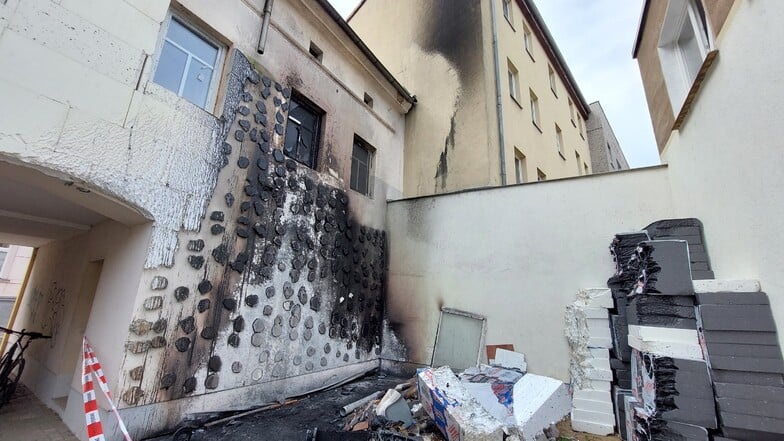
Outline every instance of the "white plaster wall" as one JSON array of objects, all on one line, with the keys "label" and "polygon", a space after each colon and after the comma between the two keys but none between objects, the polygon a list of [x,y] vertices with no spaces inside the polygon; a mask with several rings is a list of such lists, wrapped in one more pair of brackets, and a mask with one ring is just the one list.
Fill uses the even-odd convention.
[{"label": "white plaster wall", "polygon": [[[58,412],[72,431],[77,434],[84,433],[84,418],[80,384],[74,374],[81,359],[81,330],[92,342],[111,387],[115,390],[124,354],[117,349],[123,347],[128,334],[127,325],[131,318],[133,304],[138,290],[151,229],[150,225],[128,227],[112,221],[107,221],[96,226],[89,232],[68,240],[53,242],[40,248],[14,328],[34,330],[54,335],[54,339],[34,341],[26,354],[27,364],[23,380],[45,404]],[[103,259],[103,265],[87,323],[75,323],[83,275],[87,264]],[[64,402],[53,399],[68,395],[67,409]]]},{"label": "white plaster wall", "polygon": [[659,167],[599,175],[391,202],[388,210],[387,227],[391,245],[387,306],[390,320],[409,350],[410,361],[430,364],[441,305],[487,316],[486,344],[513,343],[516,350],[526,353],[529,371],[569,381],[569,350],[564,334],[564,307],[573,301],[579,288],[605,286],[614,269],[608,246],[615,233],[639,229],[652,221],[673,216],[666,168]]},{"label": "white plaster wall", "polygon": [[781,168],[784,163],[784,57],[779,44],[784,38],[784,29],[778,25],[784,18],[784,3],[773,1],[737,1],[717,41],[719,55],[680,131],[673,133],[662,157],[669,165],[675,215],[698,217],[704,224],[707,249],[716,277],[726,279],[759,279],[763,290],[768,293],[782,341],[784,321],[784,274],[778,240],[781,236],[780,223],[784,216],[784,175]]}]

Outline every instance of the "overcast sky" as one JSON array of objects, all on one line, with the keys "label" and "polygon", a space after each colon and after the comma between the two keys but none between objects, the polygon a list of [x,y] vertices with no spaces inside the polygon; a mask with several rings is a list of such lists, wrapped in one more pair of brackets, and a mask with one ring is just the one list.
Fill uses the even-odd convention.
[{"label": "overcast sky", "polygon": [[[600,101],[605,111],[631,167],[640,167],[658,164],[659,160],[638,68],[636,61],[632,59],[631,53],[639,21],[643,0],[534,0],[588,102]],[[357,0],[329,0],[345,18],[360,1]]]}]

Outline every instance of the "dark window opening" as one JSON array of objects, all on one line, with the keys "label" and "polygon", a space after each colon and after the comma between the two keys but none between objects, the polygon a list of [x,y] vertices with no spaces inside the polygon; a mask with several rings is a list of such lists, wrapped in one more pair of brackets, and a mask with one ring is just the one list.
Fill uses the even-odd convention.
[{"label": "dark window opening", "polygon": [[373,99],[368,93],[364,93],[363,102],[371,108],[373,107]]},{"label": "dark window opening", "polygon": [[309,167],[315,169],[318,152],[321,121],[324,112],[308,100],[295,92],[292,96],[284,140],[284,154]]},{"label": "dark window opening", "polygon": [[371,172],[372,150],[364,141],[355,136],[352,153],[351,171],[350,188],[367,196],[371,196]]},{"label": "dark window opening", "polygon": [[323,51],[316,45],[312,42],[310,42],[309,53],[316,59],[320,62],[322,61],[323,57]]}]

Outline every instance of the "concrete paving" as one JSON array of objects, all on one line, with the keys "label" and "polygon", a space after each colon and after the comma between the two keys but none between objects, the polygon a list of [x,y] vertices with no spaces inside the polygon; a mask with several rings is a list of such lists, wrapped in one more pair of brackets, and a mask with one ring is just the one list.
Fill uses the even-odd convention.
[{"label": "concrete paving", "polygon": [[71,433],[56,413],[47,407],[26,388],[20,385],[12,399],[0,409],[0,440],[49,441],[78,441],[75,435]]}]

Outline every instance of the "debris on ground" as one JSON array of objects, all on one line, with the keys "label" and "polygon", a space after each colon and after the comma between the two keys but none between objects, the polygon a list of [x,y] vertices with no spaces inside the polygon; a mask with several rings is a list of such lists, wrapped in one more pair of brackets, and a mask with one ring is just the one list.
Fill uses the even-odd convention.
[{"label": "debris on ground", "polygon": [[[393,388],[382,390],[345,405],[341,412],[343,419],[342,429],[347,433],[367,432],[370,440],[475,441],[526,441],[559,440],[559,432],[555,425],[570,413],[571,403],[566,385],[559,380],[525,372],[526,366],[523,354],[499,348],[494,357],[495,365],[479,365],[457,374],[447,367],[420,369],[414,378]],[[316,435],[312,440],[321,441]]]}]

